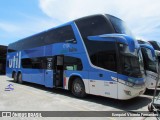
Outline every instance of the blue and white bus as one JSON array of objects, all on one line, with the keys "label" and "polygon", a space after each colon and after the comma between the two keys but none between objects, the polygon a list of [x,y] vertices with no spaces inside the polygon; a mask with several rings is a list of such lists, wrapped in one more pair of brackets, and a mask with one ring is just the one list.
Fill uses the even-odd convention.
[{"label": "blue and white bus", "polygon": [[135,40],[130,31],[122,20],[113,16],[107,14],[105,15],[98,14],[98,15],[89,16],[72,21],[65,24],[23,39],[13,43],[9,44],[8,48],[7,61],[7,76],[14,78],[14,81],[21,83],[24,81],[40,84],[51,88],[55,87],[62,88],[67,90],[71,90],[73,94],[77,97],[83,97],[87,95],[85,94],[90,94],[108,97],[118,99],[129,99],[137,96],[143,94],[146,88],[145,84],[144,75],[144,71],[142,55],[138,42]]},{"label": "blue and white bus", "polygon": [[156,56],[159,63],[160,65],[160,43],[156,41],[152,40],[150,41],[148,41],[153,47],[155,50]]},{"label": "blue and white bus", "polygon": [[[138,40],[138,42],[140,45],[141,49],[144,62],[145,75],[146,83],[148,89],[153,88],[155,88],[156,83],[158,78],[157,69],[157,61],[155,51],[151,44],[148,42],[144,40]],[[158,82],[158,87],[160,84],[160,82]]]}]

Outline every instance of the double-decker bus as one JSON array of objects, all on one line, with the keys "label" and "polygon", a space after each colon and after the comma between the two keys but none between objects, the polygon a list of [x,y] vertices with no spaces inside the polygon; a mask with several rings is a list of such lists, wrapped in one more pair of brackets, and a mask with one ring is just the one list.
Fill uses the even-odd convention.
[{"label": "double-decker bus", "polygon": [[9,44],[8,48],[7,61],[7,75],[12,78],[13,78],[15,82],[23,83],[25,81],[40,84],[51,88],[55,87],[62,88],[67,90],[71,90],[73,94],[77,97],[84,97],[88,94],[103,96],[118,99],[123,99],[123,100],[132,98],[142,94],[145,90],[146,86],[145,87],[144,72],[142,54],[138,42],[135,40],[130,31],[122,20],[113,16],[106,14],[104,15],[100,14],[80,18],[62,25],[37,34],[23,39],[13,43]]},{"label": "double-decker bus", "polygon": [[[145,75],[147,87],[148,89],[151,88],[155,88],[156,83],[158,78],[157,69],[157,63],[158,65],[157,61],[154,48],[152,46],[150,43],[144,40],[138,40],[138,42],[140,45],[141,49],[144,62]],[[160,85],[160,82],[157,84]]]}]

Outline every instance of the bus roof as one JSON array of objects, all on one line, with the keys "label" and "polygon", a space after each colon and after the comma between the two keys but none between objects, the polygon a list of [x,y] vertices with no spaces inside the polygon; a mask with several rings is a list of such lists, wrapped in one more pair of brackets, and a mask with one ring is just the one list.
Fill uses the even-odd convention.
[{"label": "bus roof", "polygon": [[[32,35],[19,40],[9,44],[9,46],[12,44],[16,43],[20,41],[22,41],[28,38],[41,34],[49,31],[54,29],[68,25],[69,25],[75,22],[75,21],[84,19],[95,16],[101,16],[99,15],[104,16],[104,15],[107,16],[111,16],[116,18],[120,20],[122,19],[120,19],[118,18],[109,14],[94,14],[96,15],[91,15],[79,18],[71,21],[58,26],[51,28],[46,30]],[[122,21],[123,21],[124,20],[122,20]]]}]

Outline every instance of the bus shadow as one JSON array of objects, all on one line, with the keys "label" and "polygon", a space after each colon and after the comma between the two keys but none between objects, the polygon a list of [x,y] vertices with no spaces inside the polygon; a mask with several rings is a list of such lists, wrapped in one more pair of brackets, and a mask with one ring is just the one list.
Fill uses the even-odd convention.
[{"label": "bus shadow", "polygon": [[[35,88],[37,89],[46,91],[47,93],[54,94],[60,94],[68,96],[68,95],[71,96],[73,95],[68,91],[63,89],[57,88],[48,88],[43,85],[33,83],[27,82],[24,81],[23,84],[20,85],[22,85]],[[6,80],[15,84],[19,84],[20,83],[16,83],[12,80]]]},{"label": "bus shadow", "polygon": [[[107,106],[111,107],[125,111],[135,111],[142,108],[146,106],[150,103],[151,103],[152,99],[145,96],[141,96],[128,100],[119,100],[105,97],[92,95],[89,95],[85,98],[81,99],[81,100],[90,102],[98,104],[100,104],[107,107]],[[81,98],[77,98],[73,96],[71,92],[66,90],[54,88],[47,88],[42,85],[34,84],[35,83],[24,82],[24,86],[34,87],[34,88],[46,91],[47,93],[54,94],[58,94],[72,98],[79,100]],[[8,80],[9,82],[13,82],[13,80]],[[18,84],[17,82],[16,84]]]},{"label": "bus shadow", "polygon": [[[153,98],[154,94],[154,89],[147,89],[145,93],[143,94],[150,96],[152,96]],[[157,97],[160,91],[160,88],[157,88],[156,95]]]},{"label": "bus shadow", "polygon": [[135,98],[133,98],[129,100],[120,100],[109,98],[97,96],[96,97],[92,95],[88,95],[90,96],[88,100],[88,101],[93,102],[107,106],[113,107],[124,111],[132,111],[140,109],[146,106],[150,103],[151,103],[152,100],[150,98],[142,96],[139,96]]}]

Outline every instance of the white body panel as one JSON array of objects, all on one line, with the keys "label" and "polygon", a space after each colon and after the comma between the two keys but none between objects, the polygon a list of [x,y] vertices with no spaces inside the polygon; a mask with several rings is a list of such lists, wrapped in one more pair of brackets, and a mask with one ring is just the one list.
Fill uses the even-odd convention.
[{"label": "white body panel", "polygon": [[[87,94],[91,94],[101,96],[117,99],[125,100],[133,98],[138,96],[144,93],[146,88],[145,84],[144,86],[136,87],[130,87],[118,82],[114,81],[110,81],[96,80],[90,80],[86,79],[84,80],[83,81],[85,86],[85,90]],[[65,89],[68,89],[68,83],[69,79],[67,76],[66,80],[66,84]],[[126,91],[130,91],[131,94],[129,95],[125,93],[125,89]]]},{"label": "white body panel", "polygon": [[110,81],[96,80],[89,80],[89,84],[90,94],[102,96],[106,97],[115,98],[117,99],[117,86],[118,88],[117,83],[116,81]]},{"label": "white body panel", "polygon": [[[130,87],[118,82],[114,81],[110,82],[111,81],[94,80],[90,80],[89,83],[90,94],[102,96],[107,97],[118,99],[125,100],[133,98],[138,96],[144,93],[146,88],[146,86],[145,85],[137,87]],[[129,95],[126,94],[125,91],[130,91],[131,94]]]},{"label": "white body panel", "polygon": [[[146,81],[146,85],[148,89],[151,88],[155,88],[156,83],[158,78],[158,74],[154,72],[150,71],[146,71],[146,76],[145,77]],[[160,86],[160,80],[159,78],[158,86]]]},{"label": "white body panel", "polygon": [[[139,87],[141,86],[138,87],[130,87],[125,85],[121,83],[118,83],[118,99],[125,100],[133,98],[143,94],[145,91],[146,87],[144,86]],[[126,91],[130,91],[130,95],[128,95],[124,92]]]}]

